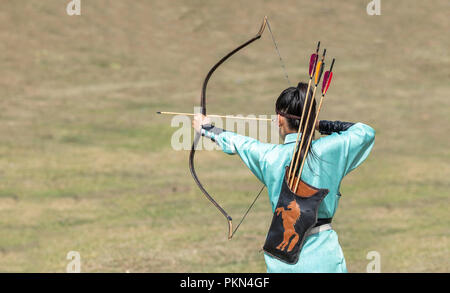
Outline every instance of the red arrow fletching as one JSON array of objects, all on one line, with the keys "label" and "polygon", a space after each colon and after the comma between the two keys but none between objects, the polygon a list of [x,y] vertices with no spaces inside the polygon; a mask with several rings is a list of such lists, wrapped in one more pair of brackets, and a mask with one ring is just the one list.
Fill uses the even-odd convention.
[{"label": "red arrow fletching", "polygon": [[325,95],[330,85],[332,79],[333,73],[334,72],[326,71],[324,77],[322,87],[322,95]]},{"label": "red arrow fletching", "polygon": [[318,54],[314,53],[315,54],[312,54],[310,58],[309,69],[309,74],[311,78],[312,74],[315,70],[315,69],[317,62],[318,58]]}]

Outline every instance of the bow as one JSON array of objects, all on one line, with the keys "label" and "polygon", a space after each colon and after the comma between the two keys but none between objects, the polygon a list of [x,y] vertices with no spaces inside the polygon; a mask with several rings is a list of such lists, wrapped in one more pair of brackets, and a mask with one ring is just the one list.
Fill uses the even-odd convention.
[{"label": "bow", "polygon": [[[260,191],[250,207],[233,233],[232,217],[222,208],[206,190],[200,181],[196,173],[194,163],[194,159],[196,148],[201,136],[199,133],[195,133],[194,139],[190,153],[189,160],[189,166],[190,172],[194,180],[204,195],[221,213],[226,219],[228,224],[228,239],[231,239],[239,226],[263,190],[265,186],[264,185]],[[204,79],[201,94],[201,99],[200,101],[201,113],[206,116],[206,91],[208,83],[212,75],[218,67],[222,64],[228,59],[240,50],[244,48],[260,38],[267,25],[270,31],[270,26],[268,23],[267,16],[265,16],[258,32],[256,35],[227,54],[218,61],[209,71]],[[272,33],[271,34],[278,54],[281,61],[281,58]],[[285,74],[287,78],[286,70]],[[284,65],[283,67],[285,71]]]}]

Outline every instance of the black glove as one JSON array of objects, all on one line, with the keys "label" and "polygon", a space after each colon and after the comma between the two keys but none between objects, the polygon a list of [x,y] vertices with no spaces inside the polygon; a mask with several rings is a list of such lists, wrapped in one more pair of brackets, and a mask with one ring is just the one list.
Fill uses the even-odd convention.
[{"label": "black glove", "polygon": [[334,132],[339,132],[347,130],[347,129],[353,125],[355,124],[350,122],[334,121],[320,120],[319,125],[319,132],[323,135],[329,135],[333,133]]}]

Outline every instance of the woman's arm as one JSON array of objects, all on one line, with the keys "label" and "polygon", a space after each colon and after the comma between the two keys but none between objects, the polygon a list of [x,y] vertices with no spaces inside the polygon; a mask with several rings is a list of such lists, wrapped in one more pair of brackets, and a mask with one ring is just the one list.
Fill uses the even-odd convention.
[{"label": "woman's arm", "polygon": [[237,153],[241,159],[259,180],[264,183],[263,173],[265,162],[265,154],[272,149],[274,145],[261,142],[255,139],[218,128],[211,125],[207,117],[200,114],[193,118],[193,126],[196,131],[200,132],[202,136],[208,137],[219,145],[224,153],[232,155]]},{"label": "woman's arm", "polygon": [[344,176],[360,165],[367,157],[374,145],[375,131],[372,127],[362,123],[334,122],[329,123],[328,121],[323,123],[319,123],[319,131],[323,130],[324,133],[329,133],[331,130],[331,134],[318,140],[320,147],[320,152],[327,162],[329,160],[337,164],[337,172]]}]

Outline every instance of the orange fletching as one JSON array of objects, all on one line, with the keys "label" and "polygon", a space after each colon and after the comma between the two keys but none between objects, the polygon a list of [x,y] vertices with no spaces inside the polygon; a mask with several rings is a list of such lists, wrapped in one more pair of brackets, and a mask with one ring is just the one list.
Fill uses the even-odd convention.
[{"label": "orange fletching", "polygon": [[315,84],[318,84],[321,73],[322,63],[324,62],[320,61],[317,64],[316,68],[315,77]]}]

